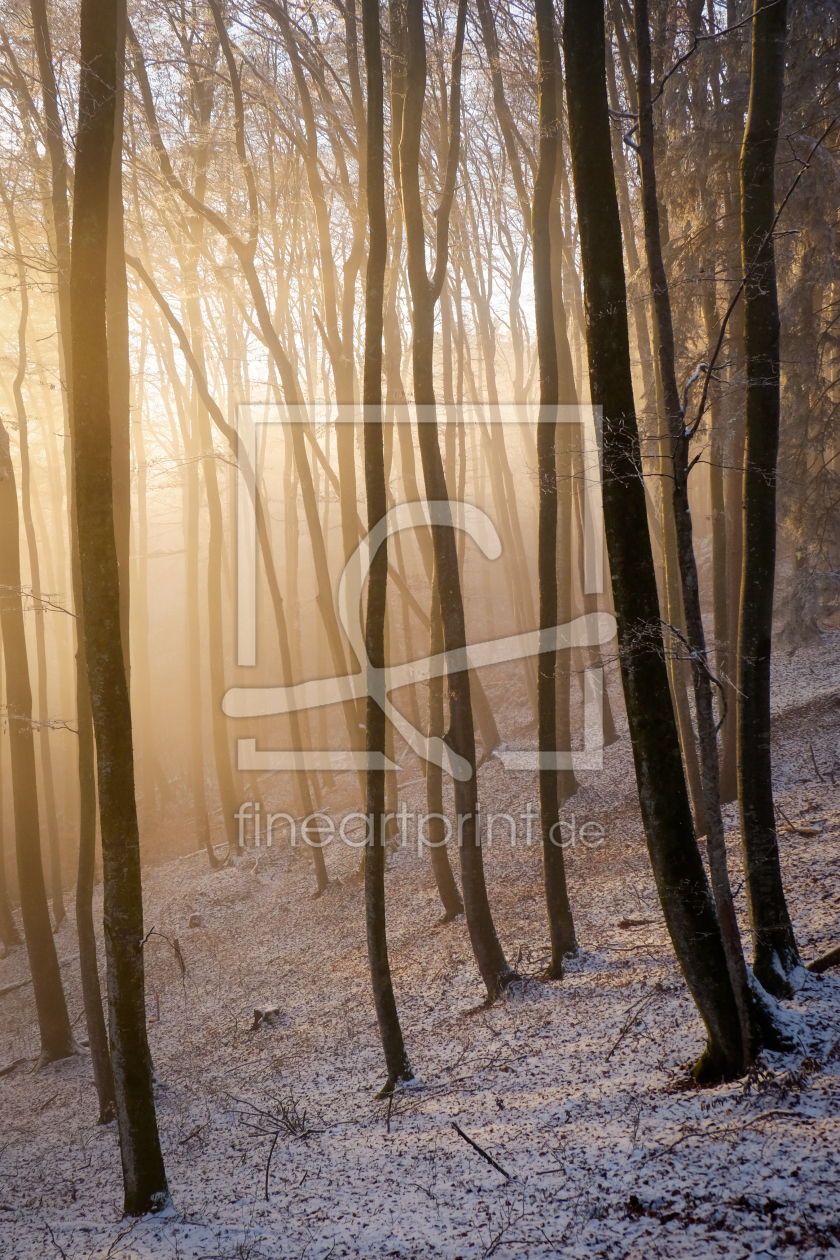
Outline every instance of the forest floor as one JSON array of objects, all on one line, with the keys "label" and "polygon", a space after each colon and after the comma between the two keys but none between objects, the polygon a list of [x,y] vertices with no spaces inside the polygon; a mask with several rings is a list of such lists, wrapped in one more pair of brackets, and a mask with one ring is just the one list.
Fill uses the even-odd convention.
[{"label": "forest floor", "polygon": [[[362,888],[352,879],[358,853],[337,842],[326,853],[334,884],[314,902],[312,865],[304,848],[250,849],[217,873],[201,854],[145,870],[149,1034],[158,1079],[155,1096],[174,1207],[155,1218],[124,1220],[116,1126],[98,1127],[90,1061],[86,1053],[31,1074],[38,1046],[31,987],[8,988],[28,975],[22,948],[0,963],[0,1067],[22,1060],[0,1079],[0,1257],[11,1258],[192,1258],[461,1257],[806,1257],[840,1256],[840,972],[811,976],[784,1009],[799,1048],[787,1056],[768,1054],[752,1079],[701,1091],[685,1087],[686,1068],[703,1048],[703,1029],[677,967],[660,912],[643,839],[626,728],[598,774],[588,773],[566,812],[604,826],[603,845],[567,848],[570,890],[581,951],[559,983],[538,980],[548,950],[539,848],[508,844],[501,829],[486,853],[490,896],[501,940],[524,979],[486,1009],[463,918],[442,925],[427,854],[405,846],[390,859],[387,878],[391,959],[403,1029],[420,1084],[388,1101],[376,1099],[385,1075],[368,985]],[[840,666],[837,635],[775,662],[774,750],[782,859],[791,913],[806,961],[837,945],[840,931],[840,753]],[[479,772],[483,810],[523,811],[536,794],[529,775],[505,773],[495,757]],[[74,923],[67,921],[56,937],[73,1019],[84,1028]],[[726,810],[733,885],[743,911],[736,812]],[[254,1006],[279,1005],[277,1023],[251,1031]],[[504,1176],[461,1138],[453,1121],[506,1171]],[[409,808],[423,810],[421,782],[404,787]],[[177,938],[187,966],[183,976],[172,943]]]}]

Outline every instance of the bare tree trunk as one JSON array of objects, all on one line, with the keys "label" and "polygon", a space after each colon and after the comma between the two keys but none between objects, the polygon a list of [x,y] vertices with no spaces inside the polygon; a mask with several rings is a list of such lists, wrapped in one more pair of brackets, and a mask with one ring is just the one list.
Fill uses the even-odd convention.
[{"label": "bare tree trunk", "polygon": [[[715,674],[723,689],[718,705],[719,722],[734,722],[734,712],[728,712],[731,645],[729,630],[728,582],[729,560],[727,549],[728,532],[725,502],[726,441],[722,409],[718,402],[709,408],[710,442],[709,483],[712,542],[712,587],[715,658]],[[713,345],[718,331],[714,284],[710,282],[703,285],[701,293],[704,333],[708,344]],[[707,267],[714,278],[716,262],[716,250],[709,250]],[[708,204],[705,216],[715,230],[714,207]],[[726,803],[722,786],[723,757],[721,753],[721,782],[718,787],[721,804]]]},{"label": "bare tree trunk", "polygon": [[[8,895],[5,854],[6,850],[3,807],[4,787],[2,764],[0,764],[0,938],[4,951],[3,957],[12,947],[20,944],[20,938],[14,919]],[[2,671],[0,671],[0,707],[3,702],[2,679]]]},{"label": "bare tree trunk", "polygon": [[41,601],[40,561],[32,511],[33,493],[29,450],[28,419],[23,397],[23,389],[27,368],[27,350],[26,346],[29,306],[26,272],[22,256],[21,245],[13,202],[1,183],[0,192],[8,218],[13,249],[16,257],[21,306],[18,333],[18,363],[12,386],[19,432],[21,467],[21,503],[29,562],[30,580],[34,607],[38,688],[38,735],[50,862],[50,888],[56,930],[66,916],[63,897],[63,882],[50,735],[46,645],[44,620],[45,609]]},{"label": "bare tree trunk", "polygon": [[206,850],[211,869],[217,869],[221,864],[212,843],[206,793],[203,724],[203,700],[201,678],[201,633],[200,629],[199,544],[200,489],[198,457],[199,443],[190,422],[198,403],[197,399],[182,418],[187,469],[185,532],[186,599],[187,609],[187,665],[189,685],[191,730],[190,751],[191,778],[196,839]]},{"label": "bare tree trunk", "polygon": [[[364,461],[369,533],[375,529],[387,513],[387,503],[382,424],[382,351],[385,272],[387,259],[387,225],[384,184],[384,85],[381,46],[379,0],[362,0],[363,37],[367,80],[368,123],[367,128],[367,173],[370,246],[366,277],[363,398],[364,408]],[[392,1090],[398,1082],[413,1077],[399,1022],[388,957],[384,877],[385,859],[385,770],[367,765],[366,804],[368,819],[368,846],[365,851],[365,899],[368,954],[376,1012],[388,1075],[386,1090]],[[386,756],[385,633],[387,603],[387,536],[370,558],[365,633],[368,678],[366,712],[366,750],[369,758]]]},{"label": "bare tree trunk", "polygon": [[744,476],[744,525],[738,654],[737,736],[739,802],[747,897],[753,940],[755,973],[765,988],[778,995],[790,993],[792,976],[802,964],[785,900],[777,840],[772,785],[770,697],[770,668],[776,538],[776,475],[780,412],[779,316],[772,226],[775,214],[774,169],[784,87],[787,0],[768,6],[754,0],[750,102],[740,162],[742,265],[745,276],[746,440]]},{"label": "bare tree trunk", "polygon": [[718,921],[693,829],[665,663],[634,409],[620,225],[612,160],[605,69],[604,4],[590,0],[567,0],[564,21],[564,55],[573,172],[580,227],[585,293],[591,396],[603,409],[604,513],[618,627],[620,662],[643,821],[654,874],[667,925],[683,973],[707,1029],[708,1043],[692,1072],[698,1080],[711,1080],[738,1075],[742,1061],[740,1025]]},{"label": "bare tree trunk", "polygon": [[129,317],[125,257],[122,167],[126,30],[127,21],[126,0],[117,0],[116,62],[117,68],[117,93],[112,156],[109,180],[109,212],[107,254],[107,298],[108,372],[111,415],[111,440],[115,536],[120,584],[120,607],[121,631],[127,679],[131,678],[130,626],[131,446],[130,407]]},{"label": "bare tree trunk", "polygon": [[129,696],[121,633],[120,585],[112,499],[111,431],[105,301],[110,176],[117,90],[117,0],[82,0],[79,100],[70,281],[70,305],[73,376],[74,458],[85,637],[96,745],[104,875],[104,915],[111,1046],[127,1214],[139,1214],[164,1207],[169,1195],[158,1134],[152,1085],[152,1067],[146,1032],[143,950],[143,913]]},{"label": "bare tree trunk", "polygon": [[38,1067],[73,1054],[75,1050],[50,921],[41,859],[40,832],[30,683],[22,604],[19,554],[20,540],[17,494],[8,433],[0,420],[0,539],[0,630],[4,654],[8,723],[11,757],[17,867],[24,931],[41,1037]]},{"label": "bare tree trunk", "polygon": [[676,378],[676,362],[670,298],[662,252],[657,192],[651,76],[651,57],[648,0],[635,0],[636,45],[638,66],[639,144],[646,251],[658,333],[659,365],[670,440],[673,510],[688,646],[690,651],[700,750],[700,767],[711,882],[731,981],[738,1008],[742,1040],[742,1062],[744,1069],[752,1058],[752,1037],[748,980],[728,871],[724,826],[720,808],[718,751],[712,696],[711,681],[700,602],[699,582],[693,544],[693,531],[688,492],[689,462],[689,436]]},{"label": "bare tree trunk", "polygon": [[[434,308],[443,284],[448,254],[448,228],[457,171],[460,121],[460,65],[466,15],[466,0],[459,0],[452,74],[452,102],[449,112],[451,131],[443,195],[437,214],[437,252],[433,280],[426,274],[425,233],[419,176],[419,161],[426,79],[426,51],[422,0],[408,0],[406,7],[406,91],[400,150],[400,171],[414,327],[413,358],[415,403],[427,410],[418,426],[420,449],[427,501],[448,502],[448,495],[434,414],[435,398],[433,378]],[[476,817],[477,795],[475,741],[468,671],[449,672],[450,728],[446,739],[453,752],[469,764],[470,778],[455,780],[455,804],[461,856],[463,897],[472,946],[490,1001],[514,976],[497,937],[488,900]],[[452,526],[435,525],[432,532],[436,584],[440,594],[445,651],[463,653],[466,645],[465,620],[455,536]]]},{"label": "bare tree trunk", "polygon": [[75,667],[79,797],[79,850],[76,895],[76,920],[80,952],[80,967],[85,1015],[99,1105],[99,1121],[106,1124],[113,1118],[115,1106],[113,1074],[101,994],[92,902],[95,875],[97,798],[96,793],[94,736],[86,653],[73,454],[74,441],[73,384],[70,344],[70,226],[67,191],[68,177],[45,0],[30,0],[46,124],[46,143],[52,175],[52,216],[56,243],[58,348],[60,369],[64,386],[63,400],[66,418],[65,456],[70,540],[70,555],[76,641]]},{"label": "bare tree trunk", "polygon": [[[743,555],[744,419],[740,397],[727,407],[728,417],[727,465],[724,475],[724,496],[727,524],[727,546],[728,550],[727,581],[728,640],[731,645],[729,677],[726,683],[727,717],[722,728],[721,799],[724,803],[736,801],[738,793],[737,733],[737,647],[739,634],[740,590]],[[738,390],[737,379],[743,369],[743,306],[739,302],[730,320],[730,347],[727,357],[731,365],[728,371],[729,389],[733,394]]]},{"label": "bare tree trunk", "polygon": [[[539,495],[538,565],[541,637],[552,632],[558,621],[558,567],[557,544],[558,504],[557,469],[557,406],[559,399],[559,380],[552,284],[551,211],[557,158],[557,127],[555,49],[552,0],[535,0],[538,70],[539,118],[539,160],[534,186],[532,220],[534,295],[540,378],[540,413],[537,432]],[[545,976],[556,980],[563,976],[563,956],[577,951],[573,919],[568,895],[559,819],[560,779],[558,769],[539,765],[540,822],[552,957]],[[540,759],[551,757],[557,748],[556,649],[540,650],[538,681],[538,743]]]},{"label": "bare tree trunk", "polygon": [[[446,847],[447,831],[443,809],[442,768],[430,760],[426,765],[427,837],[434,876],[445,914],[445,921],[451,920],[465,909],[453,874]],[[443,676],[429,678],[428,687],[428,702],[429,712],[428,731],[430,739],[444,737],[444,711]],[[444,635],[438,592],[433,588],[430,616],[430,642],[429,653],[431,658],[444,651]]]}]

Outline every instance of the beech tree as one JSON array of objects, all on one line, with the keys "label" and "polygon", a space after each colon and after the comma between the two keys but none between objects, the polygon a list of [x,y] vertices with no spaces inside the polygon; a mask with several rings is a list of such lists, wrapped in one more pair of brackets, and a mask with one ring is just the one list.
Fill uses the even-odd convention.
[{"label": "beech tree", "polygon": [[566,0],[564,46],[572,164],[581,238],[591,394],[603,405],[603,456],[604,512],[618,629],[621,673],[648,850],[669,933],[685,977],[708,1032],[708,1045],[692,1070],[698,1081],[737,1076],[743,1065],[741,1026],[718,921],[694,832],[665,665],[652,554],[648,530],[630,365],[626,293],[617,198],[612,164],[605,64],[604,0]]},{"label": "beech tree", "polygon": [[[534,290],[540,381],[540,416],[537,429],[539,492],[539,530],[538,559],[541,631],[548,632],[558,623],[558,558],[557,539],[558,517],[557,445],[559,380],[552,285],[551,207],[554,200],[558,119],[556,92],[554,19],[552,0],[535,0],[539,96],[539,158],[534,184],[532,221]],[[560,978],[563,973],[562,957],[577,950],[567,888],[559,825],[560,785],[558,770],[541,764],[539,773],[540,793],[540,825],[542,834],[546,895],[553,956],[547,972],[548,978]],[[539,756],[550,757],[558,745],[556,681],[557,655],[555,649],[539,653]]]},{"label": "beech tree", "polygon": [[[382,419],[382,358],[384,294],[388,236],[385,200],[384,93],[379,0],[363,0],[362,15],[367,88],[366,175],[370,245],[366,275],[363,401],[365,479],[369,533],[373,532],[386,515],[387,506]],[[368,846],[365,851],[365,898],[368,952],[376,1011],[388,1074],[387,1089],[413,1075],[403,1041],[392,984],[387,949],[384,876],[385,854],[385,770],[368,765],[366,799]],[[366,715],[366,748],[369,758],[385,758],[387,752],[384,673],[385,659],[385,632],[387,588],[387,535],[371,557],[365,632],[368,680]]]},{"label": "beech tree", "polygon": [[16,481],[8,431],[0,420],[0,538],[0,634],[2,638],[11,762],[17,871],[25,940],[35,998],[42,1047],[37,1067],[74,1054],[75,1049],[51,926],[42,866],[32,704],[24,621],[19,553],[20,537]]},{"label": "beech tree", "polygon": [[[586,921],[572,915],[576,868],[559,843],[592,778],[543,762],[531,779],[495,778],[510,746],[546,755],[577,748],[586,668],[605,667],[604,745],[625,738],[611,644],[467,668],[490,639],[537,632],[614,607],[619,625],[620,668],[648,851],[677,956],[706,1025],[710,1045],[694,1071],[709,1081],[737,1074],[761,1046],[786,1044],[761,984],[781,998],[798,985],[799,958],[774,820],[770,702],[772,653],[817,641],[838,617],[836,242],[836,64],[831,6],[581,3],[314,3],[291,0],[136,0],[124,49],[122,4],[86,6],[83,57],[77,7],[32,0],[0,15],[6,368],[0,383],[23,545],[4,614],[24,617],[31,728],[7,728],[18,768],[5,778],[5,860],[0,881],[0,938],[14,950],[16,916],[44,928],[31,855],[41,842],[57,921],[62,883],[73,870],[82,991],[101,1121],[120,1111],[129,1200],[148,1204],[164,1193],[144,1036],[140,863],[203,850],[212,869],[239,865],[241,803],[255,802],[300,834],[301,819],[359,809],[375,820],[362,867],[372,994],[390,1087],[411,1073],[412,1028],[399,1020],[388,944],[398,807],[425,793],[429,853],[416,875],[435,884],[435,930],[456,937],[462,911],[488,1001],[515,977],[494,923],[495,854],[482,849],[479,801],[539,791],[550,976],[560,977]],[[584,588],[591,489],[574,425],[556,424],[558,404],[591,402],[604,413],[602,470],[610,573],[603,596]],[[375,553],[356,609],[338,607],[336,575],[387,511],[425,498],[435,523],[390,535]],[[238,660],[237,494],[254,509],[257,663],[250,675]],[[352,752],[351,769],[239,770],[239,734],[267,748]],[[97,963],[96,756],[105,767],[102,825],[112,1062]],[[499,533],[499,561],[486,566],[458,524],[458,503],[483,509]],[[432,655],[452,668],[384,695],[381,669]],[[338,893],[346,856],[311,845],[313,895]],[[728,885],[734,830],[721,805],[739,796],[746,900]],[[114,22],[114,63],[93,83],[91,31]],[[87,103],[114,87],[113,127],[85,104],[76,148],[79,64]],[[261,423],[256,463],[238,435],[238,408],[252,406]],[[25,779],[40,797],[13,838],[16,789]],[[347,679],[342,698],[306,709],[322,680]],[[3,701],[11,715],[27,711],[17,666]],[[528,424],[493,424],[508,403],[528,404]],[[363,618],[367,657],[345,631],[346,613]],[[36,997],[56,984],[44,943]],[[244,690],[268,696],[253,729]],[[71,216],[76,216],[74,314],[71,321]],[[372,408],[373,424],[347,423],[355,404]],[[417,405],[419,426],[395,422],[403,405]],[[791,182],[773,189],[790,158]],[[21,648],[18,626],[3,655]]]},{"label": "beech tree", "polygon": [[81,64],[70,265],[70,317],[73,381],[73,449],[85,644],[95,734],[104,877],[104,923],[108,986],[109,1030],[125,1195],[125,1212],[135,1215],[163,1208],[169,1197],[159,1139],[152,1086],[152,1064],[147,1040],[143,956],[143,916],[138,827],[135,796],[131,715],[122,631],[118,555],[115,541],[106,298],[111,165],[116,114],[119,0],[83,0],[81,11]]},{"label": "beech tree", "polygon": [[779,318],[773,233],[776,210],[774,186],[775,160],[783,98],[787,0],[765,7],[754,3],[749,106],[740,163],[741,197],[741,258],[744,276],[744,332],[746,375],[746,439],[743,488],[744,527],[738,648],[738,694],[736,703],[738,738],[738,792],[749,912],[754,944],[756,976],[769,991],[790,994],[792,977],[801,964],[785,898],[778,851],[772,783],[770,707],[770,669],[776,539],[776,470],[780,416]]},{"label": "beech tree", "polygon": [[[460,80],[467,0],[460,0],[452,59],[449,117],[450,132],[444,183],[437,211],[435,269],[430,279],[425,256],[425,231],[419,179],[420,146],[426,81],[426,46],[421,0],[407,0],[403,52],[406,62],[405,98],[400,149],[400,179],[407,248],[407,265],[412,304],[413,328],[412,355],[415,403],[418,407],[418,436],[427,500],[445,504],[449,498],[438,439],[433,371],[434,309],[443,286],[447,266],[449,221],[457,176],[460,128]],[[455,755],[464,759],[469,769],[469,777],[455,779],[455,805],[461,837],[460,855],[465,913],[476,960],[491,1001],[514,976],[497,937],[488,900],[476,816],[477,793],[475,740],[468,671],[449,671],[450,727],[447,740]],[[434,555],[434,582],[439,594],[445,651],[463,654],[467,639],[455,534],[451,524],[431,526]]]}]

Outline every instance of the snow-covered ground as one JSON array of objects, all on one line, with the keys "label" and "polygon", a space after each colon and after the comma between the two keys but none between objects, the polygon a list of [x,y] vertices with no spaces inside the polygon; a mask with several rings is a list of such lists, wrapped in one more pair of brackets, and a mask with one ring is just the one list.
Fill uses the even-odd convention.
[{"label": "snow-covered ground", "polygon": [[[507,844],[502,827],[485,856],[498,933],[524,980],[487,1010],[463,919],[442,925],[427,854],[407,846],[391,858],[387,878],[391,958],[402,1024],[420,1085],[387,1101],[376,1098],[385,1076],[368,986],[362,889],[352,877],[359,855],[339,843],[327,850],[333,884],[321,900],[312,901],[313,875],[305,849],[253,849],[214,874],[200,854],[145,871],[148,997],[149,1033],[159,1082],[156,1100],[174,1207],[155,1219],[120,1220],[122,1191],[115,1126],[97,1127],[91,1068],[86,1054],[30,1074],[38,1042],[30,986],[0,996],[0,1066],[25,1060],[0,1080],[0,1257],[6,1258],[251,1257],[466,1257],[840,1256],[840,968],[814,978],[785,1006],[800,1043],[795,1054],[769,1056],[752,1080],[700,1091],[686,1087],[686,1068],[703,1047],[702,1027],[675,962],[656,899],[639,818],[626,733],[606,754],[603,774],[588,774],[568,810],[605,828],[604,844],[567,850],[570,890],[581,951],[560,983],[537,980],[548,950],[538,848]],[[790,906],[803,954],[810,960],[840,942],[840,784],[840,673],[837,641],[827,641],[776,663],[775,756],[781,845]],[[495,758],[480,771],[482,807],[518,815],[537,794],[529,776],[505,773]],[[84,1029],[73,923],[57,934],[72,1017]],[[743,910],[736,813],[727,807],[733,885]],[[0,963],[0,990],[27,977],[22,949]],[[254,1006],[279,1004],[277,1025],[250,1031]],[[506,1171],[498,1172],[452,1127],[454,1122]],[[410,809],[422,809],[422,784],[404,790]],[[171,943],[177,937],[187,964],[184,977]],[[281,1119],[267,1185],[265,1164]]]}]

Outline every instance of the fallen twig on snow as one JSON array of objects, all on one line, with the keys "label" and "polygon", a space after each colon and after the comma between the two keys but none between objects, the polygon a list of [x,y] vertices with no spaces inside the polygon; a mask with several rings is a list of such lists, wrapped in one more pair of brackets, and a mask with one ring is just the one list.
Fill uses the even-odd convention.
[{"label": "fallen twig on snow", "polygon": [[812,837],[819,834],[819,828],[804,827],[798,826],[791,821],[778,804],[776,804],[776,808],[779,813],[787,824],[789,828],[794,834],[798,834],[804,837]]},{"label": "fallen twig on snow", "polygon": [[487,1152],[475,1142],[453,1121],[452,1128],[479,1154],[508,1180],[511,1180],[511,1175],[505,1171],[497,1161]]}]

